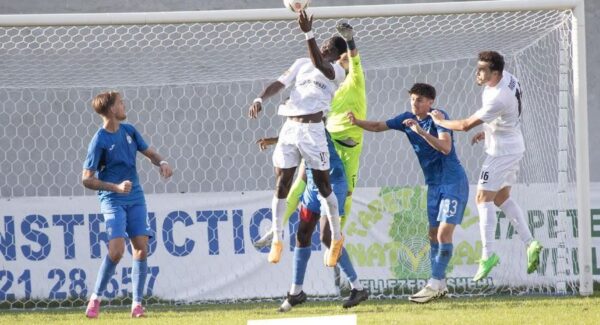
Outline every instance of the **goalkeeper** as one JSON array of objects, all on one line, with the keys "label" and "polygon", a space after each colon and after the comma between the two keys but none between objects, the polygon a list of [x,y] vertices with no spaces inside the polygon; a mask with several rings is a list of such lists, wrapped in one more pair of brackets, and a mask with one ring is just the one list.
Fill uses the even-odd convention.
[{"label": "goalkeeper", "polygon": [[[364,75],[359,54],[353,36],[354,32],[352,26],[346,23],[341,23],[336,26],[338,33],[348,44],[348,51],[340,56],[339,62],[346,71],[345,79],[336,92],[331,103],[331,110],[327,117],[326,127],[330,134],[337,153],[341,159],[345,171],[348,189],[344,205],[345,214],[341,218],[341,227],[343,228],[351,210],[352,200],[352,195],[357,179],[360,155],[362,150],[363,130],[355,125],[351,125],[346,116],[347,112],[352,112],[357,118],[364,119],[367,114],[367,105]],[[306,186],[306,176],[301,165],[299,173],[287,197],[287,203],[284,218],[285,224],[298,207],[299,201]],[[253,244],[256,248],[269,247],[274,233],[270,231]]]}]

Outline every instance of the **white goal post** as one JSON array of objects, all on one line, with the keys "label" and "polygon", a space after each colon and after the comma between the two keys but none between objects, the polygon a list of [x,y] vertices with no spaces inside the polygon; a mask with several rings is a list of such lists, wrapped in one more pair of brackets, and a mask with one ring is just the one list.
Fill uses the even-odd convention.
[{"label": "white goal post", "polygon": [[[93,93],[109,88],[119,88],[131,102],[132,122],[150,142],[171,158],[178,173],[170,183],[162,183],[146,162],[138,163],[142,185],[155,204],[161,243],[181,260],[164,263],[186,267],[167,281],[176,281],[197,265],[198,260],[182,260],[194,250],[192,226],[208,226],[207,257],[222,257],[212,271],[229,270],[226,258],[242,258],[250,273],[267,263],[265,255],[249,250],[263,224],[253,218],[264,213],[271,189],[272,173],[267,155],[252,151],[256,138],[275,134],[281,121],[274,114],[276,100],[269,101],[258,124],[250,124],[242,115],[266,82],[277,77],[297,57],[306,55],[305,46],[289,9],[281,9],[84,14],[0,15],[0,85],[0,122],[7,130],[0,143],[8,149],[0,155],[0,203],[7,208],[0,215],[0,273],[0,286],[7,286],[9,269],[13,289],[37,276],[49,279],[51,274],[34,274],[34,258],[19,256],[19,239],[32,237],[15,227],[20,215],[40,228],[61,225],[66,233],[84,224],[84,217],[72,219],[70,229],[60,217],[76,214],[45,199],[49,196],[89,203],[96,199],[79,185],[80,158],[98,123],[88,105]],[[370,116],[382,120],[408,107],[404,90],[416,80],[433,83],[440,92],[436,104],[447,106],[451,116],[460,119],[476,109],[481,90],[472,85],[472,64],[479,50],[497,50],[509,52],[507,65],[525,86],[525,103],[534,108],[524,119],[524,135],[532,137],[531,152],[524,160],[523,175],[516,192],[531,200],[537,200],[534,191],[555,191],[539,196],[540,201],[556,203],[556,219],[548,210],[548,227],[558,229],[546,238],[556,247],[545,258],[558,261],[557,284],[549,284],[540,277],[511,286],[510,271],[497,278],[505,292],[535,292],[564,294],[570,288],[585,296],[593,294],[591,218],[584,0],[510,0],[330,7],[310,7],[319,41],[334,33],[335,20],[344,18],[356,25],[357,43],[365,67]],[[389,151],[397,146],[397,135],[386,137],[366,135],[353,217],[374,227],[354,231],[372,242],[391,234],[379,232],[396,224],[373,226],[376,214],[406,218],[402,211],[383,207],[386,193],[400,196],[406,186],[419,191],[423,180],[413,158]],[[200,277],[189,280],[213,282],[195,291],[189,282],[183,292],[163,297],[160,287],[153,292],[161,299],[172,301],[230,300],[275,297],[261,296],[250,287],[247,294],[238,295],[232,282],[249,274],[236,274],[211,281]],[[457,150],[471,181],[478,171],[482,150],[465,145],[467,135],[456,135]],[[359,275],[375,273],[377,263],[358,244],[349,248],[356,262]],[[234,240],[218,243],[219,221],[233,223]],[[289,279],[270,270],[264,272],[283,294]],[[369,163],[376,160],[388,165],[388,170],[410,165],[408,174],[389,177],[385,168]],[[405,252],[390,245],[379,256],[395,261]],[[99,260],[97,256],[83,262],[90,284]],[[577,244],[569,243],[567,219],[576,220]],[[75,286],[85,273],[72,273],[72,292],[81,294],[85,285]],[[552,135],[537,134],[535,127],[551,108],[555,108],[542,123]],[[315,281],[317,296],[332,296],[332,289]],[[508,21],[496,31],[485,23],[494,19]],[[281,271],[288,272],[292,253],[286,250]],[[106,76],[102,74],[123,62],[121,74]],[[91,244],[94,209],[87,206]],[[238,209],[227,206],[228,199],[251,206]],[[165,206],[182,198],[185,204],[170,211]],[[44,213],[58,217],[51,226],[45,226]],[[488,293],[495,292],[470,288],[455,293]],[[61,121],[72,123],[72,131],[58,130]],[[407,295],[405,289],[382,293],[385,296]],[[71,233],[71,241],[86,242],[89,238]],[[314,254],[308,269],[316,268],[320,259]],[[531,212],[530,223],[545,221]],[[470,41],[474,43],[450,48],[453,43]],[[249,226],[245,217],[249,208],[253,213]],[[11,221],[18,235],[9,237]],[[172,234],[176,224],[183,239]],[[523,33],[523,40],[515,39],[511,33]],[[208,201],[199,209],[192,201]],[[468,249],[478,249],[474,239]],[[26,300],[33,289],[24,289]],[[576,219],[569,210],[576,205]],[[423,274],[416,268],[407,274]],[[402,153],[411,148],[403,142]],[[440,23],[426,24],[439,17]],[[405,220],[400,226],[414,226]],[[548,46],[554,53],[543,54]],[[366,198],[361,203],[361,187]],[[57,145],[58,152],[47,151]],[[29,264],[16,265],[23,259]]]}]

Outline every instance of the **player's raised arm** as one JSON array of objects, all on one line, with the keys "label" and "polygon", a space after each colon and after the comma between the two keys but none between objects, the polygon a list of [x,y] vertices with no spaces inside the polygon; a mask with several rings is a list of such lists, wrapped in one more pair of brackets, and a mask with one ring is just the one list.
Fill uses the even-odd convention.
[{"label": "player's raised arm", "polygon": [[386,123],[387,122],[381,121],[370,121],[357,119],[353,113],[349,112],[347,116],[349,120],[352,125],[355,125],[365,130],[373,132],[380,132],[384,131],[389,130],[389,128]]},{"label": "player's raised arm", "polygon": [[358,55],[358,51],[354,40],[354,32],[353,27],[349,24],[345,22],[341,23],[339,23],[336,27],[337,30],[340,35],[346,42],[348,46],[348,51],[351,57],[354,57]]},{"label": "player's raised arm", "polygon": [[[323,73],[328,79],[333,80],[335,79],[335,71],[331,63],[324,59],[320,49],[319,48],[314,37],[312,30],[313,14],[309,18],[303,9],[299,14],[298,22],[301,29],[305,34],[307,39],[310,57],[315,67]],[[324,50],[326,51],[335,50],[327,46],[331,44],[324,44]]]},{"label": "player's raised arm", "polygon": [[365,87],[365,80],[361,62],[354,38],[354,31],[352,26],[344,22],[338,24],[336,27],[338,33],[346,42],[348,48],[347,51],[347,55],[341,57],[340,61],[346,60],[344,67],[347,67],[347,74],[346,79],[352,80],[353,87],[364,91]]}]

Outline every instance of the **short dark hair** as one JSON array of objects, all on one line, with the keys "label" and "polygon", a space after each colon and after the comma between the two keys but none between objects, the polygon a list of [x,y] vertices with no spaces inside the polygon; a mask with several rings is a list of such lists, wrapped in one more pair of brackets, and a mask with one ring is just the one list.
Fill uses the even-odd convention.
[{"label": "short dark hair", "polygon": [[340,55],[340,56],[347,51],[347,44],[345,40],[341,37],[339,36],[335,36],[331,38],[331,41],[336,49],[338,50],[338,55]]},{"label": "short dark hair", "polygon": [[498,71],[502,74],[504,67],[505,63],[504,58],[502,55],[495,51],[483,51],[478,54],[478,60],[481,61],[489,63],[489,67],[491,71]]},{"label": "short dark hair", "polygon": [[117,99],[120,95],[120,93],[115,91],[106,91],[96,95],[92,101],[92,106],[97,113],[103,116],[107,114],[109,109],[114,105]]},{"label": "short dark hair", "polygon": [[436,95],[436,91],[434,87],[428,84],[424,83],[415,83],[411,88],[408,93],[410,94],[419,95],[428,98],[432,100],[435,100]]}]

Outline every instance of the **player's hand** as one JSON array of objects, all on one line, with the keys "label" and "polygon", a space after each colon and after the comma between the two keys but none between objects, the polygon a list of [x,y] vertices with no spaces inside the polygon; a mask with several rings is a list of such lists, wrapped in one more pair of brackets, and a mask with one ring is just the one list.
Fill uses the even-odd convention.
[{"label": "player's hand", "polygon": [[261,138],[256,142],[259,146],[259,148],[261,151],[266,150],[269,146],[277,143],[278,139],[279,138]]},{"label": "player's hand", "polygon": [[353,39],[353,27],[349,24],[345,22],[344,22],[337,24],[336,28],[341,37],[345,39],[344,40],[348,41]]},{"label": "player's hand", "polygon": [[428,115],[431,116],[434,121],[435,122],[445,120],[445,116],[444,115],[441,111],[437,110],[434,110],[430,112],[429,111]]},{"label": "player's hand", "polygon": [[298,22],[301,30],[305,33],[309,32],[312,28],[313,16],[312,14],[309,18],[308,16],[306,12],[307,11],[301,10],[299,14]]},{"label": "player's hand", "polygon": [[162,163],[164,164],[160,164],[159,170],[161,177],[166,178],[164,179],[171,177],[173,173],[173,171],[171,167],[168,163]]},{"label": "player's hand", "polygon": [[479,132],[473,136],[471,140],[471,144],[473,145],[485,139],[485,133],[483,132]]},{"label": "player's hand", "polygon": [[347,117],[351,125],[355,125],[356,123],[356,119],[355,115],[351,112],[348,112],[347,115]]},{"label": "player's hand", "polygon": [[403,121],[403,124],[407,127],[408,127],[414,132],[420,135],[423,134],[424,131],[421,127],[416,120],[412,119],[407,119]]},{"label": "player's hand", "polygon": [[126,180],[117,185],[117,191],[115,192],[119,193],[128,194],[131,190],[132,186],[132,182],[128,180]]},{"label": "player's hand", "polygon": [[248,115],[251,119],[255,119],[258,117],[258,113],[262,110],[262,104],[259,102],[255,102],[250,106],[249,111],[249,115]]}]

